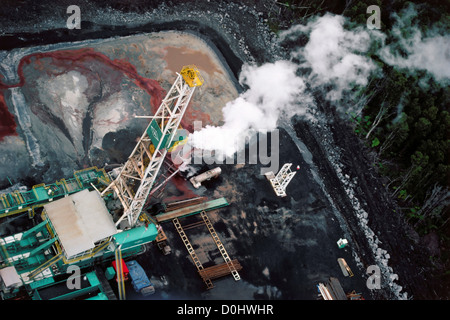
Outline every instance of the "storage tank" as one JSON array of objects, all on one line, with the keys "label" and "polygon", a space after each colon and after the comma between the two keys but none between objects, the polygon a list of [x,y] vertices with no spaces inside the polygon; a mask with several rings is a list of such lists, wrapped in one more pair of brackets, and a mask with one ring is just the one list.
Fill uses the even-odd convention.
[{"label": "storage tank", "polygon": [[191,178],[190,181],[195,188],[198,189],[203,181],[209,180],[218,176],[221,174],[221,168],[219,167],[212,169],[205,172],[197,176]]}]

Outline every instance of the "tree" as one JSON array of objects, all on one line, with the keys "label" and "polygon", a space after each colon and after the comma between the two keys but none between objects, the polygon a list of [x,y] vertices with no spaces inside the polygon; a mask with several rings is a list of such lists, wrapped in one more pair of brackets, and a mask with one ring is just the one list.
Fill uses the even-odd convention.
[{"label": "tree", "polygon": [[375,118],[374,122],[373,122],[371,127],[365,137],[367,139],[368,139],[373,130],[377,127],[386,115],[387,107],[384,105],[382,105],[380,109]]},{"label": "tree", "polygon": [[407,115],[403,111],[400,116],[398,121],[393,124],[387,124],[387,131],[389,133],[382,144],[380,148],[380,155],[384,155],[386,152],[392,148],[394,149],[398,149],[398,147],[402,145],[407,138],[409,134],[409,128],[407,120]]},{"label": "tree", "polygon": [[415,123],[414,126],[415,132],[419,139],[420,138],[426,138],[429,133],[431,132],[432,128],[432,124],[428,119],[424,117],[420,117]]},{"label": "tree", "polygon": [[429,156],[419,151],[416,151],[411,157],[411,165],[407,171],[402,175],[402,179],[400,185],[396,187],[392,195],[397,196],[399,192],[403,190],[409,185],[411,181],[417,179],[417,178],[428,164]]},{"label": "tree", "polygon": [[419,219],[414,226],[417,227],[425,221],[429,216],[433,215],[435,218],[441,215],[443,211],[443,208],[450,206],[450,190],[441,186],[435,183],[432,190],[428,192],[427,197],[424,203],[421,208],[417,213]]}]

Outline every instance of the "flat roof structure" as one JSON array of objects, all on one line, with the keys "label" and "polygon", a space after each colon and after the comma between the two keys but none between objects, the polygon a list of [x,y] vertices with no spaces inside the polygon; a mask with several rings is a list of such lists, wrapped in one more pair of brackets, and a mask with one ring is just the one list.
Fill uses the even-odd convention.
[{"label": "flat roof structure", "polygon": [[86,189],[70,196],[66,197],[45,205],[44,209],[51,224],[56,233],[62,247],[67,258],[74,256],[94,248],[96,243],[104,239],[117,233],[113,220],[105,205],[103,200],[97,191],[90,191]]}]

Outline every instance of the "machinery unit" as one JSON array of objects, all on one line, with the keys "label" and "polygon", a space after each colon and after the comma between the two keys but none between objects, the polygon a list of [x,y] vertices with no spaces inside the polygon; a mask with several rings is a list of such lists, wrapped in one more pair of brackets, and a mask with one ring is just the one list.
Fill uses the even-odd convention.
[{"label": "machinery unit", "polygon": [[203,84],[203,79],[194,64],[183,68],[155,114],[149,117],[151,121],[117,177],[102,193],[102,197],[112,190],[120,200],[124,209],[124,213],[116,223],[118,226],[124,218],[127,218],[129,227],[133,227],[137,222],[163,162],[169,150],[173,145],[173,140],[180,126],[181,121],[188,106],[195,89]]},{"label": "machinery unit", "polygon": [[337,244],[340,249],[345,248],[348,244],[348,240],[346,239],[344,239],[340,238],[337,242]]},{"label": "machinery unit", "polygon": [[135,291],[145,296],[150,295],[155,293],[155,289],[153,284],[149,279],[144,270],[137,261],[134,260],[126,262],[132,283],[132,285]]},{"label": "machinery unit", "polygon": [[[117,261],[140,254],[145,251],[145,245],[156,240],[162,244],[166,238],[160,226],[155,220],[148,219],[147,215],[140,215],[167,153],[177,143],[181,143],[185,135],[181,134],[173,144],[173,139],[180,127],[180,123],[196,87],[203,85],[203,79],[195,66],[191,65],[183,68],[156,113],[152,116],[149,124],[126,163],[122,167],[114,181],[110,182],[109,177],[103,169],[91,168],[75,172],[75,180],[68,181],[62,180],[51,186],[37,185],[29,193],[19,192],[0,195],[0,216],[27,211],[32,212],[34,219],[34,206],[43,207],[40,221],[29,230],[0,239],[0,294],[3,299],[22,297],[34,297],[38,299],[43,289],[61,284],[70,266],[77,266],[81,270],[112,261],[115,257]],[[150,294],[154,292],[153,286],[142,268],[136,263],[127,264],[134,288],[144,294]],[[116,196],[123,207],[123,215],[115,222],[105,204]],[[88,274],[85,279],[91,279],[88,291],[97,286],[94,275]],[[65,298],[85,296],[72,293],[60,297]],[[128,223],[123,226],[120,224],[125,217]],[[96,297],[101,298],[106,296],[99,293]],[[122,291],[121,299],[126,296]],[[118,266],[122,272],[122,263]]]},{"label": "machinery unit", "polygon": [[327,283],[319,283],[317,286],[323,300],[347,300],[347,297],[338,279],[333,277],[330,277]]},{"label": "machinery unit", "polygon": [[346,294],[341,284],[338,279],[334,277],[330,277],[326,283],[318,283],[317,287],[319,294],[320,299],[327,300],[364,300],[364,299],[361,293],[358,293],[354,290]]},{"label": "machinery unit", "polygon": [[104,169],[99,169],[96,167],[91,167],[86,169],[75,171],[73,178],[63,179],[52,184],[47,185],[42,183],[34,186],[29,190],[17,190],[12,192],[0,194],[0,218],[27,211],[33,216],[36,209],[43,206],[44,204],[63,197],[80,191],[86,189],[102,189],[110,184],[109,178]]},{"label": "machinery unit", "polygon": [[[124,260],[122,259],[121,258],[122,272],[123,276],[123,280],[126,281],[129,279],[129,271]],[[115,259],[111,264],[114,269],[114,270],[117,275],[118,270]],[[118,281],[118,279],[115,280]]]},{"label": "machinery unit", "polygon": [[283,165],[283,166],[276,176],[275,176],[273,172],[270,172],[266,173],[266,177],[270,182],[277,196],[281,197],[285,197],[286,195],[286,190],[287,186],[292,179],[296,172],[291,171],[290,166],[291,168],[292,163],[287,163]]},{"label": "machinery unit", "polygon": [[340,258],[337,259],[337,260],[342,272],[345,277],[353,277],[353,275],[354,275],[352,271],[345,260],[346,259]]},{"label": "machinery unit", "polygon": [[32,296],[36,290],[49,286],[53,286],[58,278],[64,277],[70,265],[77,265],[81,270],[87,267],[114,259],[116,248],[121,247],[123,258],[139,254],[145,251],[145,244],[154,241],[158,235],[158,231],[155,225],[140,226],[124,231],[116,229],[110,215],[97,191],[84,190],[78,193],[55,201],[45,205],[42,215],[42,222],[27,231],[0,239],[0,276],[2,280],[1,294],[4,299],[12,298],[22,291]]},{"label": "machinery unit", "polygon": [[216,168],[209,170],[201,174],[191,178],[189,180],[196,189],[198,189],[201,185],[201,183],[207,180],[218,177],[221,173],[221,169],[220,167],[216,167]]}]

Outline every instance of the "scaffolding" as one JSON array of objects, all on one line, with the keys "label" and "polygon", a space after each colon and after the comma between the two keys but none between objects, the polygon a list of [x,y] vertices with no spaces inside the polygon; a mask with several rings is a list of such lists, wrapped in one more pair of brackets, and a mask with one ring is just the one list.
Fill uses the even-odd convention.
[{"label": "scaffolding", "polygon": [[[236,259],[231,259],[205,211],[201,211],[200,214],[203,221],[198,221],[190,224],[183,227],[178,218],[173,218],[172,221],[190,255],[193,262],[196,267],[200,276],[205,283],[208,290],[214,287],[211,280],[231,274],[236,281],[241,279],[238,272],[243,268]],[[205,268],[199,259],[185,232],[185,230],[197,227],[205,224],[209,231],[225,262],[221,264],[215,265]]]},{"label": "scaffolding", "polygon": [[116,223],[116,227],[126,217],[131,228],[135,225],[145,204],[168,151],[171,147],[173,138],[180,126],[181,121],[193,94],[197,86],[201,86],[203,81],[198,70],[194,65],[184,67],[154,115],[146,118],[152,119],[126,162],[115,180],[102,192],[102,196],[112,189],[118,197],[124,209],[124,213]]},{"label": "scaffolding", "polygon": [[287,163],[283,165],[283,166],[276,176],[271,172],[267,172],[266,176],[269,180],[277,196],[284,197],[286,196],[286,188],[289,183],[292,179],[296,172],[291,171],[290,166],[291,168],[292,163]]},{"label": "scaffolding", "polygon": [[[204,269],[204,268],[198,257],[195,252],[178,219],[179,218],[174,218],[172,221],[182,240],[191,257],[192,260],[197,269],[200,274]],[[210,278],[202,278],[205,283],[208,289],[214,288],[212,282]]]},{"label": "scaffolding", "polygon": [[216,232],[205,211],[202,211],[200,214],[204,221],[214,241],[219,249],[220,252],[231,273],[236,281],[240,280],[240,276],[234,265],[221,241]]}]

